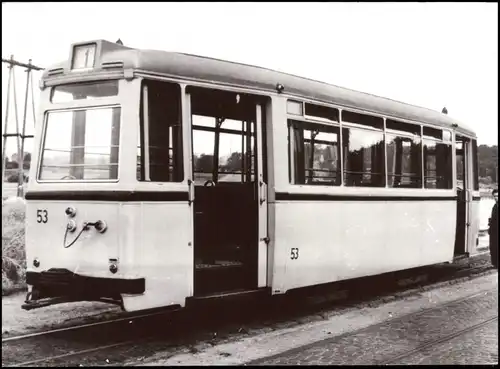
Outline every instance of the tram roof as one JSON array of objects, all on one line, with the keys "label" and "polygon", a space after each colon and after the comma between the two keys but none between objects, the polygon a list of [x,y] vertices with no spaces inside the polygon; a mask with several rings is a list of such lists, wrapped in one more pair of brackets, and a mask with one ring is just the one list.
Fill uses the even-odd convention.
[{"label": "tram roof", "polygon": [[[100,58],[100,64],[96,62],[95,72],[103,69],[98,67],[104,63],[122,62],[124,70],[129,69],[206,82],[212,82],[276,92],[276,84],[284,85],[284,93],[345,107],[355,108],[395,118],[401,118],[451,129],[455,128],[459,132],[476,138],[475,132],[469,127],[445,114],[433,110],[354,90],[306,78],[261,67],[190,54],[153,50],[136,49],[101,40],[86,43],[96,42],[102,46]],[[43,79],[52,79],[47,72],[56,68],[68,68],[68,60],[44,71]]]}]

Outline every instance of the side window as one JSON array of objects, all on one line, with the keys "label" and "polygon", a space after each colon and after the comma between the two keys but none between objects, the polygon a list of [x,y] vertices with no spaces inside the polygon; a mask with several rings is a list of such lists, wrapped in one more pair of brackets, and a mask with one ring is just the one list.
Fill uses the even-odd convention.
[{"label": "side window", "polygon": [[289,120],[289,149],[291,162],[290,163],[290,175],[291,183],[300,184],[327,185],[341,185],[340,163],[339,128],[334,126],[315,124],[297,121]]},{"label": "side window", "polygon": [[346,186],[354,186],[385,187],[384,143],[383,119],[377,117],[345,111],[342,111],[342,121],[344,125],[342,129],[344,172],[344,182]]},{"label": "side window", "polygon": [[184,176],[183,169],[182,146],[182,128],[180,94],[180,87],[175,84],[149,80],[144,80],[142,85],[141,96],[140,129],[137,160],[137,179],[141,181],[162,182],[181,182]]},{"label": "side window", "polygon": [[452,149],[451,142],[444,139],[446,136],[443,130],[427,127],[423,127],[424,176],[424,187],[434,189],[452,189]]},{"label": "side window", "polygon": [[387,173],[388,187],[397,188],[422,188],[422,167],[421,144],[421,127],[418,125],[414,125],[387,119],[386,124],[386,142],[387,164]]}]

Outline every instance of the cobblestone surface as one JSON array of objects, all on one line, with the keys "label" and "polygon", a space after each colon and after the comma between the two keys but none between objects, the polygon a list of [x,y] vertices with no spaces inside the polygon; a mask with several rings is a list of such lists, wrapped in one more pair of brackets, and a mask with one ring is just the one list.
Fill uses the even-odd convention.
[{"label": "cobblestone surface", "polygon": [[[167,366],[176,365],[245,365],[251,363],[264,363],[281,354],[288,354],[294,350],[303,351],[314,344],[327,342],[333,338],[361,332],[374,326],[383,326],[389,319],[404,318],[411,314],[429,314],[428,309],[440,308],[477,293],[493,290],[497,293],[498,287],[498,273],[495,273],[455,283],[439,284],[429,290],[421,291],[414,290],[410,295],[403,291],[395,295],[393,299],[381,298],[379,303],[362,304],[349,307],[340,307],[321,314],[325,320],[301,324],[295,322],[293,326],[277,328],[272,332],[247,337],[243,336],[237,339],[207,347],[197,353],[185,352],[171,353],[158,351],[140,364],[133,360],[128,361],[125,365]],[[311,363],[322,363],[318,358],[310,357]],[[414,346],[421,348],[421,343]],[[343,350],[349,352],[349,347]],[[426,341],[424,336],[421,341]],[[308,364],[307,360],[303,361]]]},{"label": "cobblestone surface", "polygon": [[403,364],[428,365],[437,363],[447,365],[453,364],[458,365],[498,364],[498,321],[496,320],[476,330],[472,331],[436,346],[425,350],[397,361],[393,364]]},{"label": "cobblestone surface", "polygon": [[[494,289],[430,309],[391,320],[357,331],[291,350],[273,357],[261,359],[247,364],[294,365],[335,365],[378,364],[409,351],[414,350],[427,342],[440,339],[456,332],[473,326],[498,315],[498,291]],[[495,321],[476,331],[468,332],[447,342],[443,343],[401,359],[406,364],[420,363],[437,364],[447,363],[452,364],[466,363],[483,364],[498,361],[498,330],[492,331],[491,324],[497,326],[499,322]],[[450,351],[449,346],[453,345],[454,349]]]}]

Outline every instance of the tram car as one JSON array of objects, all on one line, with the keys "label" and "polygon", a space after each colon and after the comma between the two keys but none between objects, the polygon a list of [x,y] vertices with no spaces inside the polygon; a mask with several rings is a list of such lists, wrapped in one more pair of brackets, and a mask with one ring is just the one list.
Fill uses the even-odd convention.
[{"label": "tram car", "polygon": [[189,299],[255,293],[278,295],[296,289],[446,262],[476,253],[479,225],[479,196],[476,135],[472,129],[443,113],[269,69],[181,53],[137,49],[102,40],[71,44],[68,60],[46,69],[40,82],[40,108],[26,202],[26,240],[28,296],[22,308],[31,309],[69,301],[104,301],[120,305],[126,311],[185,306]]}]

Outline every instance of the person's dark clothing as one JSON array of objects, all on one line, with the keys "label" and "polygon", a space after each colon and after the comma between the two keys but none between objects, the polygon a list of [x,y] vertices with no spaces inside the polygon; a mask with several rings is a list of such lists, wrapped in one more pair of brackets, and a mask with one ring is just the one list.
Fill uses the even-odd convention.
[{"label": "person's dark clothing", "polygon": [[498,205],[496,202],[492,209],[491,217],[489,220],[489,227],[488,231],[489,235],[489,244],[491,259],[492,264],[498,269]]}]

